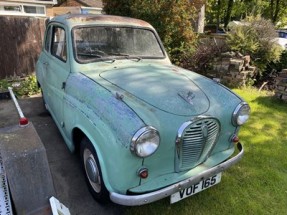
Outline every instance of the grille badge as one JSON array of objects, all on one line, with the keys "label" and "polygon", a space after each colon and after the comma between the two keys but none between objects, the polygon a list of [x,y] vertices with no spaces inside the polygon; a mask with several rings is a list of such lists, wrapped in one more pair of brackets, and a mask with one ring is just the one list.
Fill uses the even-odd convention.
[{"label": "grille badge", "polygon": [[203,137],[205,140],[208,136],[208,128],[206,124],[204,123],[203,122],[201,128]]}]

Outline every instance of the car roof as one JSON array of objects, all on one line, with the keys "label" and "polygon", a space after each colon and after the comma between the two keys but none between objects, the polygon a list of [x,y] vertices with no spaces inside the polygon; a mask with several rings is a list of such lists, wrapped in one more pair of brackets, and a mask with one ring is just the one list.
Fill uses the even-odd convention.
[{"label": "car roof", "polygon": [[63,15],[57,16],[50,20],[50,22],[58,22],[68,26],[73,27],[79,25],[94,25],[92,24],[99,25],[119,25],[132,26],[145,27],[152,28],[152,26],[148,23],[142,20],[127,17],[108,15],[102,15],[82,14],[67,14]]}]

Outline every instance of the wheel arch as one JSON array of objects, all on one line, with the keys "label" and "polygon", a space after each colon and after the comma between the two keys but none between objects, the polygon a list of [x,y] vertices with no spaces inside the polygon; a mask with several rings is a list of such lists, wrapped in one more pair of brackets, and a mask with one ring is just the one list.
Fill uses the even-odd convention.
[{"label": "wheel arch", "polygon": [[80,148],[81,142],[85,137],[88,138],[87,136],[80,128],[76,127],[75,127],[72,132],[72,140],[74,147],[75,154],[76,153],[80,153]]},{"label": "wheel arch", "polygon": [[72,140],[74,147],[74,152],[79,154],[80,156],[81,143],[84,138],[86,138],[91,142],[99,161],[100,166],[102,174],[103,179],[106,187],[107,187],[108,190],[111,190],[111,187],[108,178],[108,171],[107,171],[104,159],[104,157],[103,153],[101,149],[97,143],[97,140],[89,134],[89,132],[88,132],[83,129],[79,127],[75,127],[72,131]]},{"label": "wheel arch", "polygon": [[[92,136],[89,131],[79,126],[77,126],[72,129],[72,143],[74,147],[74,152],[80,152],[81,142],[84,139],[82,138],[86,138],[90,140],[97,153],[97,156],[100,156],[102,159],[102,151],[98,143],[99,142],[102,140],[102,141],[104,140],[99,134],[97,139],[94,133]],[[97,132],[92,132],[95,133]]]}]

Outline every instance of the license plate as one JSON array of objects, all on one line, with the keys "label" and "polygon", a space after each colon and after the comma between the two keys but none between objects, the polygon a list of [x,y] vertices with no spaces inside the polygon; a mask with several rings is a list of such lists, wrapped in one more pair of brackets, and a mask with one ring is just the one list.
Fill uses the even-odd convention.
[{"label": "license plate", "polygon": [[176,193],[172,194],[170,198],[170,202],[171,204],[179,201],[183,199],[193,195],[200,192],[217,184],[221,181],[221,173],[218,173],[218,174],[207,179],[201,181],[195,184],[188,188],[182,190]]}]

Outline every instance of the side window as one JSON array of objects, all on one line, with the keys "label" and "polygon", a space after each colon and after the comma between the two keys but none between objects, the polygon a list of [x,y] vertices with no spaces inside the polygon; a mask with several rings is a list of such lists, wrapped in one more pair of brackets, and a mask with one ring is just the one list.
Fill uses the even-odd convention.
[{"label": "side window", "polygon": [[65,62],[66,62],[67,58],[66,43],[65,30],[62,28],[58,27],[54,27],[52,37],[52,41],[51,54],[55,56],[61,60]]},{"label": "side window", "polygon": [[45,45],[45,49],[48,53],[50,51],[51,37],[51,33],[52,29],[51,25],[48,29],[46,36]]}]

